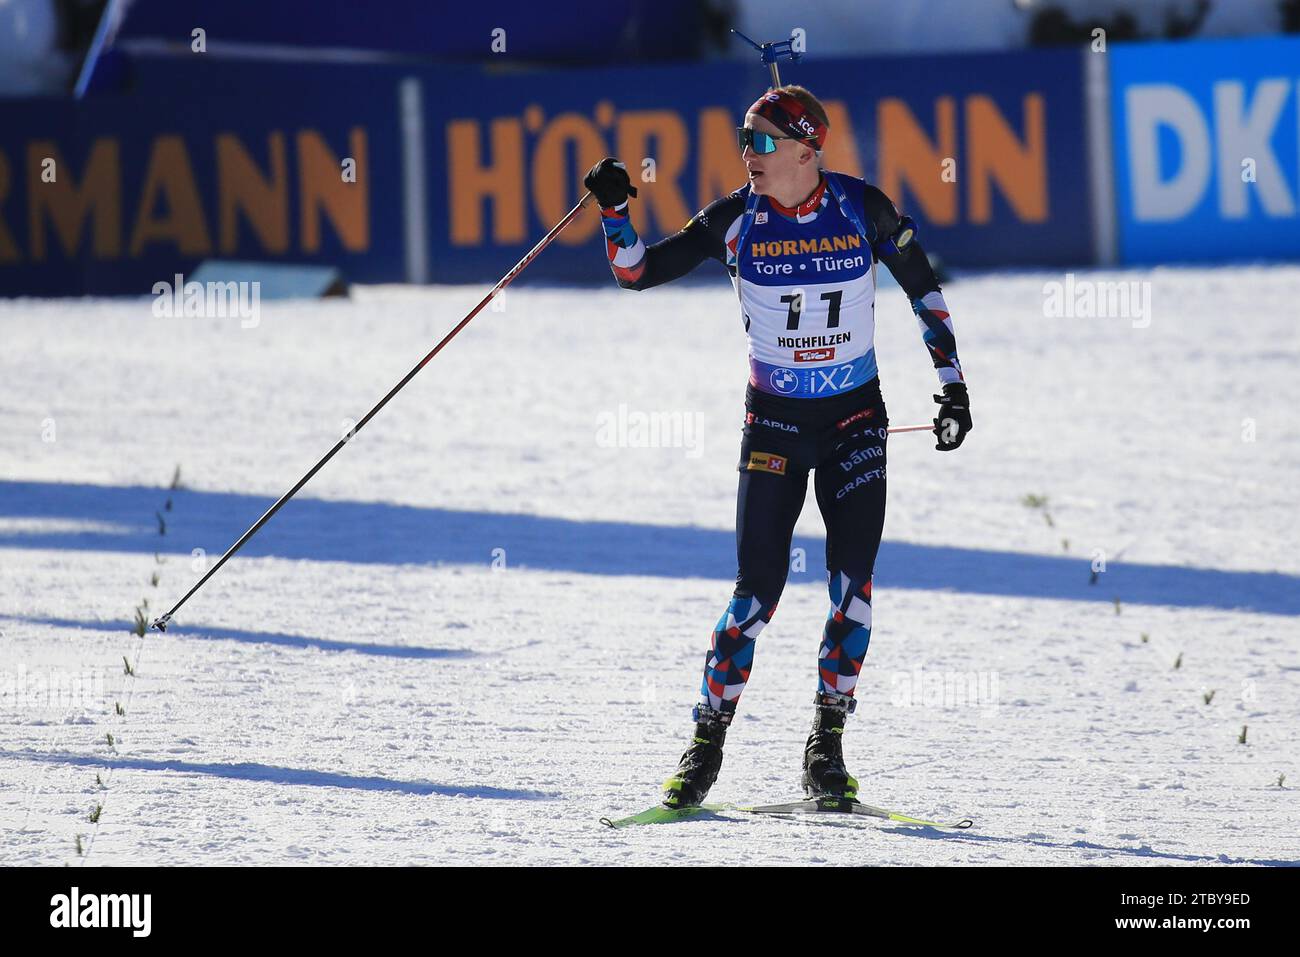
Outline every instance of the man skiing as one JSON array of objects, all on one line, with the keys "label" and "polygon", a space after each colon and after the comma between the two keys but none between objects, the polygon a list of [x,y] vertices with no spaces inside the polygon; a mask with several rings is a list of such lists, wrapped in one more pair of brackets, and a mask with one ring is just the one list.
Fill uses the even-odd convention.
[{"label": "man skiing", "polygon": [[608,258],[620,287],[642,290],[679,278],[709,258],[725,264],[737,292],[749,348],[750,372],[740,456],[737,508],[738,575],[732,598],[715,628],[706,660],[693,740],[664,789],[663,804],[672,809],[700,805],[719,773],[725,736],[750,672],[756,638],[772,617],[786,582],[793,529],[804,502],[810,469],[827,534],[826,559],[831,606],[822,634],[812,730],[805,747],[802,781],[807,796],[856,799],[857,783],[843,763],[842,736],[871,633],[871,577],[881,537],[886,503],[885,460],[887,420],[873,350],[875,261],[883,262],[909,297],[942,387],[935,427],[938,450],[957,449],[971,427],[968,399],[947,307],[910,218],[901,215],[881,191],[858,178],[821,169],[821,155],[830,126],[821,103],[802,86],[787,85],[771,89],[750,107],[738,135],[749,183],[698,212],[677,234],[647,247],[631,223],[627,197],[636,195],[623,164],[609,157],[594,165],[583,182],[600,204]]}]

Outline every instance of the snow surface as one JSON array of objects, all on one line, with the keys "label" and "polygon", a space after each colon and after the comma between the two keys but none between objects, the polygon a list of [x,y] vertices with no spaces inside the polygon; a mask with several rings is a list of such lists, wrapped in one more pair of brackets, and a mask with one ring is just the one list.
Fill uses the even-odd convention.
[{"label": "snow surface", "polygon": [[[890,450],[890,511],[875,584],[875,630],[845,748],[866,800],[918,816],[974,818],[973,831],[953,834],[886,824],[705,819],[612,832],[596,822],[649,807],[686,744],[707,641],[734,579],[734,495],[745,366],[742,328],[728,283],[651,291],[511,289],[500,311],[485,311],[181,611],[169,632],[136,637],[129,624],[142,598],[152,619],[197,578],[194,548],[220,553],[483,295],[476,287],[357,289],[351,302],[263,303],[261,321],[154,318],[148,299],[0,302],[0,864],[537,863],[1187,864],[1300,862],[1300,572],[1295,495],[1300,438],[1290,386],[1297,368],[1300,267],[1079,272],[1077,280],[1150,282],[1152,321],[1044,317],[1044,272],[960,277],[946,286],[971,391],[976,430],[957,454],[938,454],[926,434],[894,436]],[[820,516],[810,498],[796,533],[807,570],[796,570],[758,651],[713,799],[770,802],[796,797],[825,599]],[[903,295],[887,287],[878,299],[878,355],[894,424],[929,419],[935,379]],[[699,427],[671,448],[609,441],[622,405],[625,420],[660,411]],[[88,695],[42,693],[40,682],[82,679]],[[1090,563],[1099,549],[1107,565],[1092,585]]]}]

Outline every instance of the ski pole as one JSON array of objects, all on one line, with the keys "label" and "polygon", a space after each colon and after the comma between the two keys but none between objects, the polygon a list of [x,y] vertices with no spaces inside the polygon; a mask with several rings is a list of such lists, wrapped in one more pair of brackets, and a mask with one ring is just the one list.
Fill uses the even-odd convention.
[{"label": "ski pole", "polygon": [[922,425],[898,426],[886,428],[889,434],[910,432],[923,431],[933,432],[936,427],[932,424],[924,424]]},{"label": "ski pole", "polygon": [[503,276],[487,295],[447,334],[376,404],[290,489],[267,510],[221,557],[170,610],[152,622],[152,627],[164,632],[171,618],[222,566],[354,436],[404,387],[432,360],[434,356],[494,298],[507,286],[573,221],[593,196],[587,191],[579,201],[512,269]]}]

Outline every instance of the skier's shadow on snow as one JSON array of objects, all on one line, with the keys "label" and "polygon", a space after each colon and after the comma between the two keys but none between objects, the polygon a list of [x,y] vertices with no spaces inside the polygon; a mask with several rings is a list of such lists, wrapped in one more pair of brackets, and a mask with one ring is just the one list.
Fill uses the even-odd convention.
[{"label": "skier's shadow on snow", "polygon": [[[782,827],[798,826],[859,831],[868,830],[906,837],[932,840],[1025,846],[1064,851],[1092,850],[1145,859],[1189,863],[1248,864],[1259,866],[1291,867],[1300,865],[1300,860],[1234,858],[1224,855],[1183,854],[1157,851],[1146,845],[1135,847],[1109,846],[1081,840],[1065,843],[1039,838],[983,834],[971,829],[951,829],[917,825],[889,826],[866,821],[861,817],[828,813],[782,819]],[[673,827],[700,826],[713,822],[735,823],[738,818],[721,813],[700,813],[686,821],[674,822]],[[767,823],[754,817],[752,823]]]},{"label": "skier's shadow on snow", "polygon": [[530,790],[474,785],[441,785],[430,782],[404,781],[374,776],[361,776],[252,763],[229,764],[114,757],[107,758],[72,754],[57,754],[29,751],[0,751],[0,758],[109,769],[175,772],[282,785],[330,787],[374,791],[393,791],[407,794],[509,800],[556,800],[560,795]]},{"label": "skier's shadow on snow", "polygon": [[[256,644],[270,644],[288,648],[311,649],[333,652],[354,652],[367,655],[413,659],[475,658],[478,653],[470,649],[430,647],[336,640],[303,635],[212,626],[206,624],[185,622],[176,629],[186,639],[228,640]],[[19,621],[72,630],[76,629],[122,633],[132,630],[132,623],[125,621],[107,621],[39,616],[0,615],[0,621]],[[168,634],[178,633],[169,630]]]},{"label": "skier's shadow on snow", "polygon": [[[612,576],[624,575],[735,581],[735,535],[729,530],[624,521],[586,521],[535,515],[306,498],[293,500],[241,550],[241,557],[272,557],[366,564],[450,564],[486,567],[502,559],[508,567]],[[924,589],[987,595],[1231,609],[1300,616],[1300,576],[1271,572],[1238,571],[1110,561],[1108,569],[1094,577],[1089,558],[885,541],[881,548],[875,581],[878,588]],[[218,556],[273,502],[270,498],[232,493],[0,480],[0,521],[19,519],[18,529],[0,532],[0,547],[189,555],[196,547]],[[796,538],[794,546],[806,550],[808,571],[791,574],[791,583],[824,581],[822,539]],[[174,500],[172,511],[158,512],[161,500]],[[154,513],[163,519],[166,534],[161,534]]]},{"label": "skier's shadow on snow", "polygon": [[1030,846],[1063,851],[1094,850],[1138,858],[1193,863],[1246,864],[1283,867],[1300,865],[1300,861],[1291,860],[1234,858],[1223,854],[1213,855],[1156,851],[1147,844],[1136,847],[1108,846],[1081,840],[1065,843],[1030,837],[1017,837],[983,834],[970,830],[948,831],[931,828],[909,827],[880,827],[880,831],[923,839],[967,841],[979,843]]},{"label": "skier's shadow on snow", "polygon": [[[884,833],[920,839],[1025,846],[1064,851],[1092,850],[1151,860],[1191,863],[1246,864],[1284,867],[1300,865],[1298,860],[1232,858],[1224,854],[1212,855],[1156,851],[1147,844],[1136,847],[1109,846],[1081,840],[1066,843],[1028,836],[1022,837],[984,834],[975,829],[950,829],[916,825],[892,826],[881,824],[871,829]],[[861,830],[872,826],[858,819],[837,820],[835,814],[809,815],[796,823],[811,827],[831,827]],[[701,815],[693,819],[699,821],[711,817],[720,819],[719,815]]]}]

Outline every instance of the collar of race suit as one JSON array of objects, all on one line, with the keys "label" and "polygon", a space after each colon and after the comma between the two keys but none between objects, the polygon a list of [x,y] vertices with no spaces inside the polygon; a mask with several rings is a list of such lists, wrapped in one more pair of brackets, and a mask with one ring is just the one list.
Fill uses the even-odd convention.
[{"label": "collar of race suit", "polygon": [[808,216],[819,208],[827,188],[827,181],[824,173],[820,173],[818,185],[806,199],[794,207],[786,207],[776,201],[774,197],[768,196],[768,201],[774,210],[788,218],[797,219]]}]

